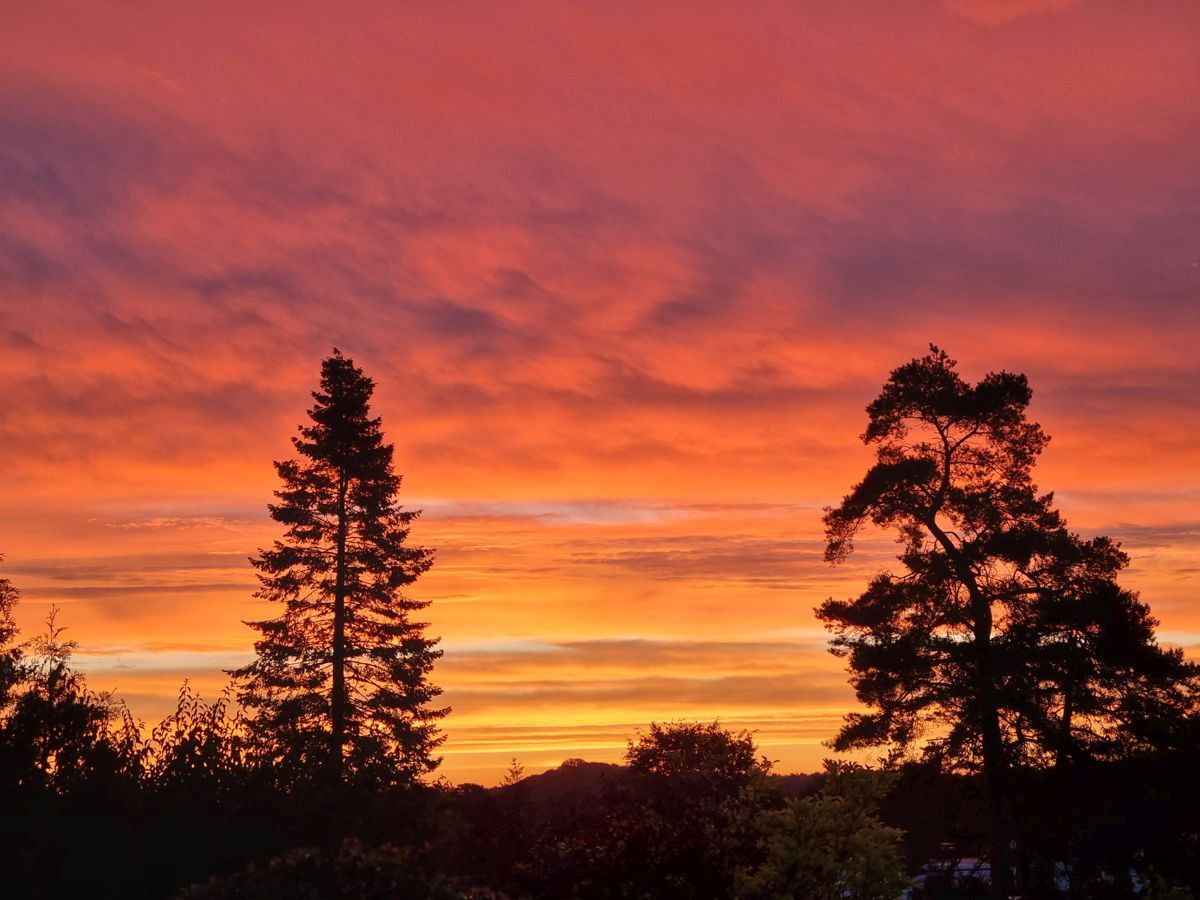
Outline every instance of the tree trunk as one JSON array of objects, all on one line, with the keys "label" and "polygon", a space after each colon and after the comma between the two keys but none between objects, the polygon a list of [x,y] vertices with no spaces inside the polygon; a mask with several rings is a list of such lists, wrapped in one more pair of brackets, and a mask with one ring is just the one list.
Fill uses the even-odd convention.
[{"label": "tree trunk", "polygon": [[993,622],[991,604],[971,577],[967,584],[972,600],[972,614],[974,621],[974,640],[977,653],[977,694],[980,706],[983,765],[988,814],[991,873],[990,896],[995,900],[1007,900],[1012,888],[1008,769],[1004,750],[991,654],[991,634]]},{"label": "tree trunk", "polygon": [[332,666],[330,777],[334,784],[340,784],[343,778],[344,764],[343,756],[346,736],[346,710],[347,702],[345,680],[346,647],[345,642],[345,617],[347,582],[346,564],[347,522],[346,500],[348,484],[344,475],[340,480],[337,511],[336,558],[333,631]]},{"label": "tree trunk", "polygon": [[[991,603],[958,548],[937,523],[936,505],[925,521],[925,525],[954,565],[955,572],[971,597],[972,628],[977,657],[976,694],[979,698],[979,726],[983,743],[984,790],[988,799],[988,840],[991,847],[991,900],[1008,900],[1013,881],[1011,837],[1009,827],[1008,764],[1004,757],[1004,744],[1000,729],[1000,705],[996,700],[995,673],[991,671]],[[949,468],[948,463],[943,475],[943,488],[949,485]]]},{"label": "tree trunk", "polygon": [[[936,524],[936,507],[930,514],[925,524],[951,560],[961,583],[966,587],[970,598],[973,638],[977,661],[976,686],[979,708],[985,790],[988,811],[991,866],[990,895],[994,900],[1007,900],[1011,893],[1012,881],[1008,770],[1000,726],[999,707],[991,656],[993,619],[991,602],[981,588],[970,566],[946,533]],[[947,467],[944,484],[948,484],[949,474]]]},{"label": "tree trunk", "polygon": [[1066,768],[1072,753],[1072,724],[1073,710],[1071,685],[1065,683],[1063,691],[1063,710],[1059,738],[1059,745],[1057,749],[1055,767],[1060,770]]},{"label": "tree trunk", "polygon": [[995,900],[1007,900],[1011,893],[1012,867],[1008,772],[999,726],[998,714],[993,703],[990,709],[985,709],[983,727],[983,749],[985,784],[989,823],[989,839],[991,855],[991,885],[990,896]]}]

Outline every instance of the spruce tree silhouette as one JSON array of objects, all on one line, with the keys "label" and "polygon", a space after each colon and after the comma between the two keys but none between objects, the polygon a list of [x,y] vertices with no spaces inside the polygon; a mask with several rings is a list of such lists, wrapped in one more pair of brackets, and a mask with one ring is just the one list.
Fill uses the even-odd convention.
[{"label": "spruce tree silhouette", "polygon": [[902,754],[921,744],[923,755],[956,770],[982,772],[989,807],[993,897],[1010,894],[1011,772],[1015,766],[1065,765],[1069,760],[1110,757],[1169,741],[1160,725],[1196,708],[1197,669],[1176,652],[1157,647],[1148,608],[1113,581],[1128,559],[1108,538],[1085,541],[1068,531],[1049,494],[1038,494],[1031,469],[1049,438],[1025,416],[1031,393],[1025,375],[992,372],[975,386],[963,381],[948,355],[931,344],[930,353],[894,370],[878,398],[867,407],[869,422],[863,441],[876,447],[876,462],[838,507],[826,509],[827,560],[838,564],[853,550],[853,539],[867,522],[898,532],[905,574],[880,573],[858,599],[829,600],[815,611],[834,633],[832,652],[847,658],[857,696],[872,712],[851,714],[833,743],[835,749],[889,745]]},{"label": "spruce tree silhouette", "polygon": [[436,767],[432,752],[442,742],[435,723],[450,710],[429,705],[441,691],[426,680],[441,652],[424,633],[426,624],[410,618],[429,603],[406,596],[402,590],[431,566],[432,550],[406,544],[411,524],[420,511],[404,511],[395,500],[402,479],[393,470],[393,445],[384,443],[379,419],[369,416],[374,382],[337,350],[322,363],[319,392],[293,444],[299,458],[275,463],[283,485],[269,509],[272,518],[285,527],[285,537],[250,561],[259,571],[259,597],[284,605],[278,618],[246,623],[259,632],[256,661],[231,673],[239,683],[239,701],[251,712],[253,733],[265,739],[270,760],[288,778],[303,780],[320,771],[333,786],[352,778],[378,784],[404,784]]}]

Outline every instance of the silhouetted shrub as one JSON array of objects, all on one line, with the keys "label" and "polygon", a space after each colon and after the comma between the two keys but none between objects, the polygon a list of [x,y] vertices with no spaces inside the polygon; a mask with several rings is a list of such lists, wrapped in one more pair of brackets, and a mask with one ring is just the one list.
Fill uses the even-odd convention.
[{"label": "silhouetted shrub", "polygon": [[308,848],[291,850],[261,866],[252,866],[233,875],[186,888],[176,896],[181,900],[379,900],[383,898],[404,898],[408,900],[463,900],[474,897],[484,900],[486,893],[465,893],[450,886],[443,877],[424,874],[413,862],[411,853],[391,847],[371,848],[353,840],[343,843],[336,851]]},{"label": "silhouetted shrub", "polygon": [[817,794],[802,798],[787,798],[782,809],[766,812],[759,820],[763,858],[758,866],[740,871],[736,894],[743,898],[769,898],[775,900],[839,900],[847,896],[861,900],[895,900],[911,882],[906,878],[900,846],[903,835],[899,829],[885,825],[879,817],[879,807],[894,780],[890,773],[868,770],[854,764],[826,761],[826,780]]}]

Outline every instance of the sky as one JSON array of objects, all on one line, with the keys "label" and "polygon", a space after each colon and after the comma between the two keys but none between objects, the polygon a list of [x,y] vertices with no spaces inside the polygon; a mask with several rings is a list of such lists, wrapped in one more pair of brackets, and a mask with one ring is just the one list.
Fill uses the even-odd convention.
[{"label": "sky", "polygon": [[829,596],[853,597],[897,550],[887,535],[871,537],[838,569],[824,564],[821,516],[869,467],[864,410],[893,368],[939,344],[972,380],[998,368],[1026,373],[1035,391],[1030,413],[1053,438],[1036,473],[1076,531],[1115,537],[1134,558],[1122,581],[1152,604],[1163,643],[1200,653],[1200,4],[1050,0],[761,2],[262,3],[7,2],[0,52],[0,531],[1,573],[23,591],[17,619],[30,637],[54,605],[93,687],[114,690],[147,722],[168,712],[184,677],[212,698],[252,652],[246,620],[269,616],[247,559],[280,534],[265,509],[325,358],[336,345],[378,383],[373,405],[395,450],[405,506],[422,509],[411,540],[438,549],[436,566],[412,588],[445,652],[433,675],[449,705],[441,775],[495,784],[515,756],[533,773],[572,757],[613,761],[650,721],[701,719],[750,730],[780,771],[815,771],[854,696],[811,610]]}]

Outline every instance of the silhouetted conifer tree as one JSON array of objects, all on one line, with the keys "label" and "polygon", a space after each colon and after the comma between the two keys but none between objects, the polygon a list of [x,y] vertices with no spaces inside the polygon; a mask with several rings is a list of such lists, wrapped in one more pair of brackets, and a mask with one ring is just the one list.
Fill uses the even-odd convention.
[{"label": "silhouetted conifer tree", "polygon": [[1162,726],[1195,708],[1196,667],[1156,645],[1148,608],[1113,581],[1128,559],[1106,537],[1087,542],[1068,531],[1049,494],[1038,494],[1031,470],[1049,438],[1025,416],[1031,393],[1024,375],[992,372],[975,386],[963,381],[946,353],[931,346],[931,353],[894,370],[878,398],[870,404],[864,442],[877,447],[876,463],[837,508],[827,509],[827,560],[837,563],[850,554],[853,538],[867,522],[899,533],[904,574],[880,573],[858,599],[826,601],[816,612],[834,632],[833,652],[847,657],[857,695],[873,712],[851,715],[833,744],[838,750],[889,744],[901,751],[923,742],[925,753],[955,768],[983,772],[991,821],[994,896],[1008,896],[1011,772],[1014,766],[1064,764],[1073,759],[1107,757],[1163,742]]},{"label": "silhouetted conifer tree", "polygon": [[337,350],[322,363],[320,388],[308,413],[312,423],[300,426],[293,443],[299,458],[275,463],[283,485],[269,509],[272,518],[286,528],[284,539],[251,561],[259,571],[259,597],[284,605],[278,618],[248,623],[262,635],[256,642],[257,660],[232,673],[240,682],[239,701],[251,711],[253,732],[266,739],[272,760],[296,777],[323,770],[334,783],[353,778],[400,784],[434,768],[438,761],[430,755],[442,740],[435,724],[449,710],[429,706],[440,690],[426,680],[441,651],[424,634],[425,624],[410,617],[429,604],[406,596],[402,591],[432,564],[432,551],[405,543],[417,511],[404,511],[396,502],[401,479],[393,470],[393,445],[384,443],[379,420],[369,415],[374,383]]}]

